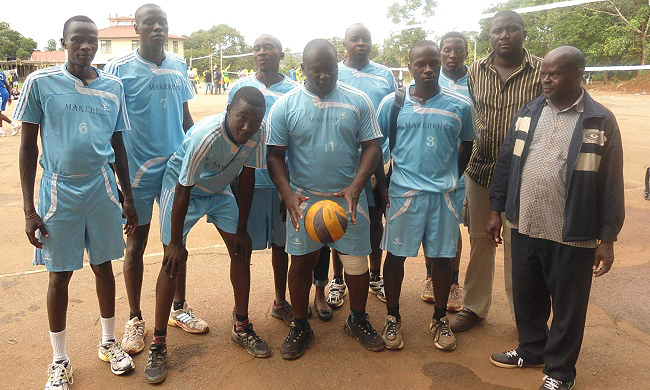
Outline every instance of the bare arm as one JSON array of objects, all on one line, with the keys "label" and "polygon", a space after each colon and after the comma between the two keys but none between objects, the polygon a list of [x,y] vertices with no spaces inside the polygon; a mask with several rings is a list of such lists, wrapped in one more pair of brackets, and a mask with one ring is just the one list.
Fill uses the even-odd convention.
[{"label": "bare arm", "polygon": [[184,132],[187,132],[194,124],[194,122],[190,112],[188,102],[184,102],[183,105],[183,124],[182,124]]},{"label": "bare arm", "polygon": [[186,261],[188,254],[183,242],[183,235],[184,223],[191,197],[191,193],[192,187],[186,187],[177,182],[175,190],[171,216],[171,235],[169,244],[165,248],[162,267],[164,272],[171,279],[175,277],[178,271],[180,264]]},{"label": "bare arm", "polygon": [[112,137],[111,142],[115,155],[115,161],[114,168],[124,195],[123,210],[127,220],[124,230],[128,237],[130,236],[138,225],[138,218],[135,209],[129,175],[127,154],[126,153],[121,132],[115,132]]},{"label": "bare arm", "polygon": [[40,229],[42,236],[49,237],[41,217],[36,212],[34,201],[34,188],[38,155],[39,151],[37,142],[39,129],[39,125],[33,123],[23,122],[22,127],[22,132],[20,149],[19,154],[19,167],[23,200],[23,206],[26,219],[26,227],[25,231],[31,244],[38,248],[42,248],[42,244],[36,237],[35,232]]}]

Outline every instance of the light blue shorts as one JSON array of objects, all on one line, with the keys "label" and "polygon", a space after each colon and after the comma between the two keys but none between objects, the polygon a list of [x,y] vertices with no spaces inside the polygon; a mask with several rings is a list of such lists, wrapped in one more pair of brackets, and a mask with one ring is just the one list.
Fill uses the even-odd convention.
[{"label": "light blue shorts", "polygon": [[390,197],[390,204],[385,231],[380,245],[381,249],[385,250],[397,256],[410,257],[416,257],[421,244],[424,248],[425,256],[432,258],[454,258],[456,254],[459,231],[459,216],[454,204],[455,193],[442,193],[420,192],[413,196],[407,197]]},{"label": "light blue shorts", "polygon": [[[368,207],[365,192],[362,189],[357,207],[357,216],[355,226],[350,220],[349,214],[348,219],[347,230],[341,239],[334,243],[327,245],[343,254],[359,256],[363,256],[371,254]],[[291,221],[291,216],[287,216],[287,229],[286,252],[292,255],[302,255],[316,251],[325,245],[311,239],[306,232],[304,225],[304,220],[300,220],[300,226],[297,233]],[[310,198],[307,202],[303,202],[300,207],[305,217],[309,207],[318,201],[328,199],[336,202],[347,211],[348,207],[347,203],[344,198],[329,196],[321,196],[302,191],[302,194]]]},{"label": "light blue shorts", "polygon": [[272,244],[280,247],[284,247],[286,239],[286,225],[281,212],[281,198],[276,188],[255,188],[247,225],[247,230],[252,241],[252,250],[260,250],[270,248]]},{"label": "light blue shorts", "polygon": [[138,216],[138,225],[141,226],[150,224],[152,217],[153,207],[154,201],[158,202],[160,209],[160,199],[162,187],[162,177],[158,185],[152,185],[144,187],[134,187],[132,190],[135,208]]},{"label": "light blue shorts", "polygon": [[81,177],[72,177],[44,172],[41,181],[39,196],[38,211],[45,224],[50,238],[40,237],[40,230],[36,235],[43,244],[43,249],[35,249],[34,265],[46,265],[47,271],[56,272],[73,271],[83,268],[84,249],[87,251],[90,263],[95,265],[121,258],[124,254],[125,245],[122,230],[122,210],[117,198],[117,188],[114,175],[108,166],[104,166],[97,174]]},{"label": "light blue shorts", "polygon": [[455,192],[455,208],[459,215],[459,219],[461,223],[464,221],[464,202],[466,194],[466,189],[465,174],[460,178],[457,190]]},{"label": "light blue shorts", "polygon": [[[228,186],[220,193],[209,196],[196,196],[192,195],[190,201],[184,224],[183,237],[183,243],[185,243],[188,234],[191,229],[203,216],[207,216],[207,222],[214,224],[216,227],[228,233],[235,234],[237,230],[239,211],[236,200]],[[160,218],[161,240],[164,245],[168,245],[171,238],[172,207],[173,207],[175,188],[163,187],[160,204]]]}]

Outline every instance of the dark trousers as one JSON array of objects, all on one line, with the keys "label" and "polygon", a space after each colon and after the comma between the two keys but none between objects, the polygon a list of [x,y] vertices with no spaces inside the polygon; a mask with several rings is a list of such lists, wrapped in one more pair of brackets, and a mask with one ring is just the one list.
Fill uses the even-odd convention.
[{"label": "dark trousers", "polygon": [[329,247],[325,246],[320,249],[319,259],[316,265],[313,273],[314,277],[314,285],[323,287],[328,284],[328,277],[330,261],[330,255],[331,251]]},{"label": "dark trousers", "polygon": [[[514,308],[519,336],[518,353],[526,360],[532,362],[544,362],[545,366],[544,373],[561,381],[574,381],[576,374],[575,366],[582,343],[592,277],[592,269],[595,252],[594,248],[578,248],[543,239],[532,238],[512,228],[512,269]],[[552,309],[553,317],[550,329],[546,326]]]}]

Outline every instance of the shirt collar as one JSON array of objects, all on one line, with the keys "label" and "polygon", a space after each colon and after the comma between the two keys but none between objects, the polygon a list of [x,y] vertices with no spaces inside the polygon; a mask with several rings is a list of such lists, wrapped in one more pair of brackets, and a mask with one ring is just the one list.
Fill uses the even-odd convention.
[{"label": "shirt collar", "polygon": [[[479,60],[479,63],[481,67],[485,68],[492,64],[493,60],[495,56],[495,52],[493,50],[488,56],[483,59]],[[522,47],[522,48],[524,52],[524,60],[523,58],[522,68],[527,66],[532,66],[531,62],[532,64],[533,57],[525,47]]]},{"label": "shirt collar", "polygon": [[560,112],[566,112],[570,110],[575,108],[575,112],[582,113],[584,110],[584,95],[585,93],[583,88],[581,86],[581,93],[577,100],[570,106],[562,110],[560,110],[548,99],[546,99],[546,104],[552,107],[555,111]]}]

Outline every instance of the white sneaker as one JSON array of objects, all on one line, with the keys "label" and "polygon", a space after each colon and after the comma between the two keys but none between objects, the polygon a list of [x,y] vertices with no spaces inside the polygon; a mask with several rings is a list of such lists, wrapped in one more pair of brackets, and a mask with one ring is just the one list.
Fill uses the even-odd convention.
[{"label": "white sneaker", "polygon": [[179,327],[189,333],[205,333],[209,331],[209,327],[207,322],[197,316],[185,301],[183,308],[177,310],[173,310],[170,312],[170,316],[168,320],[168,325]]},{"label": "white sneaker", "polygon": [[338,307],[342,306],[344,302],[344,298],[347,293],[347,288],[344,282],[340,284],[336,282],[336,279],[332,279],[329,285],[329,290],[328,295],[326,298],[327,303],[332,307]]},{"label": "white sneaker", "polygon": [[22,126],[18,123],[14,122],[11,124],[12,128],[12,134],[10,135],[14,136],[18,133],[21,127]]},{"label": "white sneaker", "polygon": [[143,350],[145,345],[144,340],[147,335],[147,331],[144,320],[139,320],[139,317],[134,317],[125,324],[125,329],[122,341],[122,347],[124,351],[131,355],[137,354]]},{"label": "white sneaker", "polygon": [[451,287],[448,299],[447,310],[451,312],[457,312],[463,309],[463,288],[457,284],[452,284]]},{"label": "white sneaker", "polygon": [[48,370],[48,379],[45,386],[45,390],[69,390],[69,384],[73,384],[73,372],[71,362],[67,361],[62,363],[53,363],[49,365]]},{"label": "white sneaker", "polygon": [[433,283],[431,277],[427,277],[423,283],[424,286],[420,296],[423,301],[427,303],[433,304],[435,302],[435,298],[433,288]]},{"label": "white sneaker", "polygon": [[5,131],[1,128],[0,129],[0,137],[5,137],[6,135]]},{"label": "white sneaker", "polygon": [[110,362],[111,370],[115,375],[121,375],[132,371],[135,367],[130,355],[123,351],[117,341],[112,341],[105,343],[100,343],[98,347],[98,357],[103,361]]},{"label": "white sneaker", "polygon": [[371,277],[369,284],[369,291],[377,296],[377,298],[383,302],[386,302],[384,286],[383,277],[380,276],[378,279],[373,281]]}]

